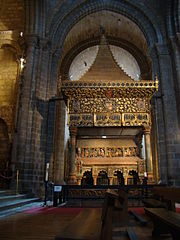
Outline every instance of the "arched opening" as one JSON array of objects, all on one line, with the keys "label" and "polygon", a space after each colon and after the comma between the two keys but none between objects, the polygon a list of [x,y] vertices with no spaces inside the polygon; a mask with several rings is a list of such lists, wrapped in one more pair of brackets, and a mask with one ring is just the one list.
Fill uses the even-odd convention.
[{"label": "arched opening", "polygon": [[86,171],[83,175],[81,182],[81,185],[93,185],[93,182],[92,171]]},{"label": "arched opening", "polygon": [[137,185],[139,182],[139,177],[137,171],[133,170],[130,170],[129,172],[128,185]]},{"label": "arched opening", "polygon": [[125,183],[124,184],[124,179],[123,172],[119,170],[117,170],[114,172],[114,176],[113,183],[115,185],[119,185],[123,186]]},{"label": "arched opening", "polygon": [[97,185],[109,185],[109,181],[108,176],[106,171],[103,170],[98,173],[97,181]]},{"label": "arched opening", "polygon": [[[143,86],[143,79],[147,79],[151,79],[152,75],[152,67],[147,54],[147,44],[145,36],[137,25],[129,19],[123,15],[103,10],[100,22],[99,12],[88,15],[74,25],[67,35],[63,44],[64,52],[60,61],[60,70],[59,81],[64,82],[64,87],[61,83],[62,88],[71,86],[71,92],[61,92],[66,95],[65,98],[67,105],[67,110],[65,114],[67,121],[66,127],[70,126],[70,142],[76,142],[73,146],[75,153],[77,148],[82,149],[78,160],[83,162],[83,167],[91,166],[92,168],[103,159],[104,167],[109,167],[110,162],[114,162],[113,172],[120,164],[116,158],[125,158],[123,163],[137,168],[137,163],[141,158],[140,154],[142,137],[140,137],[143,130],[143,126],[150,126],[149,102],[148,97],[145,99],[139,95],[135,95],[129,100],[130,96],[129,94],[119,97],[107,88],[117,83],[110,82],[115,80],[126,81],[129,83],[118,83],[120,87],[129,86]],[[105,36],[106,40],[103,40],[108,46],[106,49],[109,53],[108,61],[110,61],[111,69],[108,77],[103,75],[103,59],[100,55],[102,48],[102,36],[100,32],[101,26],[105,31]],[[94,95],[94,100],[85,97],[87,94],[79,89],[83,86],[86,88],[93,86],[102,86],[106,89],[96,96]],[[92,42],[92,36],[91,31],[82,32],[82,26],[86,25],[94,30],[96,41]],[[97,177],[97,184],[107,184],[107,179],[103,174]],[[123,175],[119,179],[111,180],[109,184],[124,184]],[[121,99],[126,102],[129,102],[129,110],[125,105],[120,103]],[[129,43],[129,33],[134,41]],[[70,154],[68,161],[73,162],[73,158]],[[86,23],[93,19],[91,27]],[[76,176],[72,167],[72,173],[67,175]],[[89,144],[84,142],[84,138],[89,139]],[[92,126],[98,127],[98,134]],[[94,105],[89,106],[90,101],[94,101]],[[113,127],[118,127],[118,135]],[[93,138],[101,139],[96,143]],[[102,80],[106,81],[103,84],[97,81]],[[74,135],[73,128],[76,128],[76,135]],[[110,142],[106,142],[104,138],[108,138]],[[146,86],[153,86],[149,84],[147,80]],[[90,132],[86,127],[91,127]],[[102,100],[98,99],[101,94]],[[132,111],[132,114],[125,114]],[[131,70],[128,66],[133,66]],[[82,82],[78,86],[78,81]],[[113,113],[113,117],[108,117]],[[111,141],[111,137],[116,140]],[[79,88],[76,93],[77,85]],[[151,168],[148,172],[152,173]],[[136,51],[132,51],[133,47]],[[89,75],[93,72],[93,76]],[[71,100],[66,100],[70,97]],[[139,115],[139,112],[144,113]],[[119,26],[117,29],[117,22]],[[147,111],[149,115],[146,115]],[[85,150],[86,154],[83,154]],[[102,71],[96,70],[101,69]]]}]

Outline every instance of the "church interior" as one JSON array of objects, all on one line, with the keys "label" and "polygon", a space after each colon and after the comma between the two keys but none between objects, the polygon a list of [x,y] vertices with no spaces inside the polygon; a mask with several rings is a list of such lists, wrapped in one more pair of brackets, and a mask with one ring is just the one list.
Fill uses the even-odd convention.
[{"label": "church interior", "polygon": [[[75,216],[74,227],[86,218],[92,219],[93,235],[99,219],[93,216],[101,216],[99,209],[88,212],[73,210],[77,206],[73,202],[81,206],[83,197],[98,209],[103,199],[101,232],[99,239],[128,239],[121,233],[121,238],[117,238],[104,229],[112,229],[112,224],[126,218],[130,210],[134,215],[133,204],[142,208],[144,216],[149,216],[152,221],[145,231],[147,236],[143,235],[143,231],[136,226],[136,231],[142,239],[151,239],[152,222],[154,223],[154,235],[160,234],[161,225],[155,226],[155,217],[159,214],[165,218],[167,213],[159,213],[159,206],[167,208],[178,223],[175,229],[163,222],[161,226],[170,228],[171,235],[154,239],[178,239],[180,232],[180,219],[177,213],[180,200],[180,54],[180,0],[174,0],[56,0],[0,0],[0,210],[1,208],[1,195],[5,200],[4,192],[19,194],[34,198],[31,202],[40,199],[46,205],[50,198],[53,202],[53,206],[69,203],[71,214]],[[64,219],[58,218],[57,213],[52,213],[64,227],[70,221],[70,215],[59,209]],[[152,196],[160,196],[167,201],[160,203],[149,201]],[[137,239],[131,228],[127,228],[127,234],[130,239]],[[57,234],[56,239],[72,239],[65,234],[63,238]],[[4,210],[9,208],[2,199]],[[0,239],[16,239],[5,236]],[[71,232],[70,224],[66,231]],[[158,208],[156,213],[151,207]],[[43,214],[38,221],[43,221]],[[53,230],[58,234],[58,227]],[[31,239],[47,239],[39,237]],[[4,226],[0,224],[1,232]],[[50,235],[48,239],[55,238]]]}]

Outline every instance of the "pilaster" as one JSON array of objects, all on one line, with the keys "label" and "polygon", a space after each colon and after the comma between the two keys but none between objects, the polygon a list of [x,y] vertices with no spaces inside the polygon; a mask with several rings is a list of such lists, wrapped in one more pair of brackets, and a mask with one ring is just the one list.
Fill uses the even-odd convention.
[{"label": "pilaster", "polygon": [[76,146],[76,142],[77,128],[73,127],[71,127],[69,128],[70,134],[70,148],[69,165],[69,184],[75,184],[76,182],[76,177],[75,166],[75,162]]},{"label": "pilaster", "polygon": [[148,176],[152,176],[153,175],[152,170],[152,157],[151,142],[150,128],[146,128],[144,129],[145,145],[146,161],[146,170],[148,174]]}]

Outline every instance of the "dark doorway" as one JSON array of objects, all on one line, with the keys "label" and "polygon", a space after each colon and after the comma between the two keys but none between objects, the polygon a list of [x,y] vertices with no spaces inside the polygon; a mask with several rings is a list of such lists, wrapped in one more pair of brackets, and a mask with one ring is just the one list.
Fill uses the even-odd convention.
[{"label": "dark doorway", "polygon": [[97,178],[97,185],[109,185],[109,180],[107,174],[107,172],[105,171],[100,171]]},{"label": "dark doorway", "polygon": [[90,171],[86,171],[83,175],[83,177],[81,181],[81,185],[93,185],[93,181],[92,172]]},{"label": "dark doorway", "polygon": [[114,172],[114,176],[117,178],[114,178],[114,180],[113,184],[115,185],[119,185],[123,186],[124,184],[124,180],[123,173],[119,170],[118,170]]},{"label": "dark doorway", "polygon": [[139,181],[139,177],[137,171],[134,170],[130,170],[129,173],[130,176],[132,176],[131,183],[132,184],[137,185]]}]

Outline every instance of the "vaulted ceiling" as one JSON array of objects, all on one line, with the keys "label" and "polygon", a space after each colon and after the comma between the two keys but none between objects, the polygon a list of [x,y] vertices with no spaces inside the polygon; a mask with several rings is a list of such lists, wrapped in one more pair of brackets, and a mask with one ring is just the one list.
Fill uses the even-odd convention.
[{"label": "vaulted ceiling", "polygon": [[106,36],[108,37],[117,38],[128,41],[144,52],[146,52],[147,47],[146,40],[142,32],[138,26],[132,21],[126,17],[117,13],[103,10],[99,12],[93,13],[80,20],[69,32],[65,40],[64,45],[64,51],[66,52],[71,48],[80,42],[100,36],[100,27],[103,27],[105,31]]},{"label": "vaulted ceiling", "polygon": [[97,45],[99,42],[101,34],[100,28],[104,30],[106,37],[110,45],[117,45],[127,50],[134,56],[138,63],[141,69],[142,78],[148,79],[151,78],[151,70],[150,65],[148,61],[147,54],[147,44],[146,39],[143,33],[137,24],[128,18],[120,14],[105,10],[104,10],[90,14],[82,19],[77,23],[73,26],[67,35],[63,47],[63,55],[61,67],[61,75],[67,75],[70,65],[74,58],[83,50],[90,46]]}]

